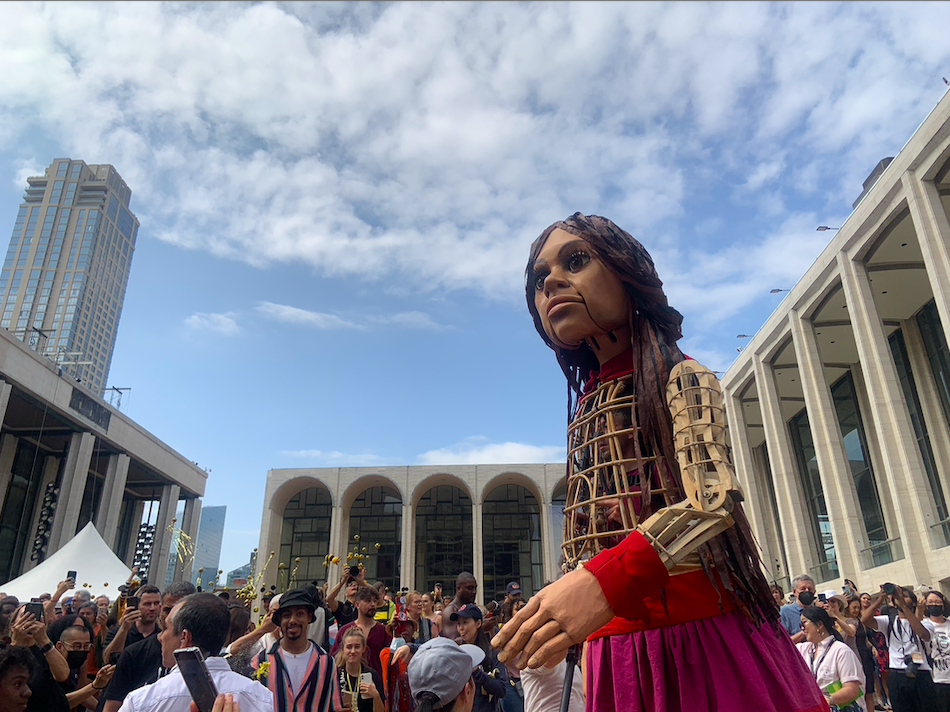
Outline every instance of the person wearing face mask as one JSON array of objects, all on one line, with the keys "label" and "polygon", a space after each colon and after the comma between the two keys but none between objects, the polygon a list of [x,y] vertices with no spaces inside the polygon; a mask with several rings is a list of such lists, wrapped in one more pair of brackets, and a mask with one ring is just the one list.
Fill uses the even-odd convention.
[{"label": "person wearing face mask", "polygon": [[50,640],[65,659],[69,669],[69,676],[65,682],[60,683],[65,693],[71,710],[90,702],[95,706],[98,702],[98,696],[111,680],[115,669],[114,665],[103,666],[90,681],[87,672],[88,655],[93,643],[93,632],[89,623],[77,614],[69,614],[59,619],[50,625],[48,632]]},{"label": "person wearing face mask", "polygon": [[801,617],[802,610],[814,603],[816,588],[814,580],[806,574],[802,574],[793,579],[791,595],[792,602],[781,607],[780,612],[780,619],[782,625],[791,637],[793,643],[799,644],[805,640],[805,635],[802,630]]},{"label": "person wearing face mask", "polygon": [[946,618],[950,610],[950,603],[944,595],[938,591],[930,591],[925,598],[926,607],[924,611],[926,617],[933,623],[934,631],[932,635],[930,653],[931,653],[932,671],[937,700],[936,712],[950,712],[950,621]]}]

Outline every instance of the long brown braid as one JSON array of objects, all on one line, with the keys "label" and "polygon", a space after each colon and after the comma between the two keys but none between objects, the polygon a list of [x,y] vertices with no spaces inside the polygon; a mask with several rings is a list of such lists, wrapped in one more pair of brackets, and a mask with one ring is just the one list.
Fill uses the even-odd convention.
[{"label": "long brown braid", "polygon": [[[550,225],[532,244],[525,274],[526,301],[537,331],[555,353],[568,385],[568,423],[573,422],[586,383],[600,367],[597,357],[585,341],[573,350],[560,347],[546,334],[534,300],[534,264],[547,239],[554,230],[561,229],[584,240],[606,268],[615,274],[624,285],[632,305],[629,320],[635,398],[631,414],[642,436],[633,439],[639,472],[643,472],[643,456],[656,453],[666,461],[667,467],[657,468],[664,486],[676,501],[683,498],[683,485],[674,443],[672,418],[666,402],[666,389],[671,369],[685,358],[676,343],[682,336],[682,315],[670,306],[650,254],[637,240],[606,218],[578,213]],[[732,512],[736,525],[700,549],[699,554],[705,570],[717,589],[733,591],[741,607],[754,619],[778,620],[750,527],[737,501]],[[647,506],[650,496],[648,478],[644,478],[643,501]],[[714,568],[732,575],[715,577]]]}]

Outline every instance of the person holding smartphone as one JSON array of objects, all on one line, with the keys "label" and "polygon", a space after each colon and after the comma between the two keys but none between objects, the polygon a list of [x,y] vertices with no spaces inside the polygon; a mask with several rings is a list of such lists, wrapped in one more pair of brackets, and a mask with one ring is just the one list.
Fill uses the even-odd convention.
[{"label": "person holding smartphone", "polygon": [[[226,601],[210,593],[196,593],[184,597],[174,605],[165,619],[165,627],[159,635],[163,665],[172,668],[171,672],[153,683],[137,689],[128,694],[120,708],[121,712],[188,712],[192,698],[192,685],[198,679],[208,686],[206,691],[212,699],[220,693],[230,693],[244,712],[273,712],[273,698],[269,691],[256,682],[232,671],[227,661],[218,655],[224,645],[230,625],[230,615]],[[201,653],[193,662],[208,671],[206,675],[186,677],[186,672],[176,657],[175,651]]]},{"label": "person holding smartphone", "polygon": [[[356,566],[345,567],[340,580],[328,593],[326,599],[326,604],[340,628],[358,618],[358,612],[355,602],[356,591],[365,583],[363,570]],[[345,586],[345,598],[343,602],[338,601],[337,596]]]},{"label": "person holding smartphone", "polygon": [[364,663],[364,655],[367,649],[365,635],[359,627],[352,626],[343,633],[336,657],[336,663],[339,670],[339,679],[344,705],[354,712],[383,712],[385,700],[382,679],[378,672]]}]

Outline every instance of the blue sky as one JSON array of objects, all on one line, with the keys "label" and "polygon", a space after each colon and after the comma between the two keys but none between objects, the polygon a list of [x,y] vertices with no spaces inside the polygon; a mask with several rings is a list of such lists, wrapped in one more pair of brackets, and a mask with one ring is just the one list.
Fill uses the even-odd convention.
[{"label": "blue sky", "polygon": [[754,333],[782,298],[768,290],[793,286],[828,240],[815,226],[842,224],[876,161],[896,153],[945,92],[950,68],[950,4],[693,4],[589,3],[309,4],[1,3],[0,23],[0,225],[12,225],[28,175],[38,174],[57,156],[114,164],[128,184],[141,226],[109,384],[131,388],[122,409],[174,448],[211,470],[204,503],[229,506],[221,568],[237,568],[257,544],[266,470],[281,467],[550,461],[563,456],[566,389],[553,357],[534,332],[520,293],[528,245],[547,225],[576,211],[606,215],[640,239],[653,254],[672,304],[685,314],[683,349],[715,370],[726,370],[742,343],[735,335]]}]

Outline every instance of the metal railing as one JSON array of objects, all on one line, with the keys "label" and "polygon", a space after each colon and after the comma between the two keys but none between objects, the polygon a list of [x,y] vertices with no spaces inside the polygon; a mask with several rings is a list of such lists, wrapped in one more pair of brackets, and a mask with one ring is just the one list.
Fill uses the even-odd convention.
[{"label": "metal railing", "polygon": [[888,564],[904,558],[903,548],[899,536],[872,545],[859,551],[862,569],[869,569]]}]

